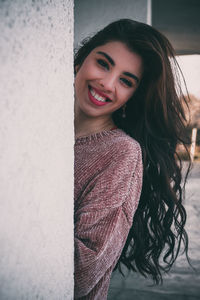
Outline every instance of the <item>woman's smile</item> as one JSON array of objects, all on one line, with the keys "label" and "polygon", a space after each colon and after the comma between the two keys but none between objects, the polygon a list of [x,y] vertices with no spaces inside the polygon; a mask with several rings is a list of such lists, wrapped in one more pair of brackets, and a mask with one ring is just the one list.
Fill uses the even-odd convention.
[{"label": "woman's smile", "polygon": [[93,87],[89,86],[88,87],[88,92],[89,98],[93,104],[97,105],[98,106],[102,106],[107,104],[112,101],[104,94],[100,91]]}]

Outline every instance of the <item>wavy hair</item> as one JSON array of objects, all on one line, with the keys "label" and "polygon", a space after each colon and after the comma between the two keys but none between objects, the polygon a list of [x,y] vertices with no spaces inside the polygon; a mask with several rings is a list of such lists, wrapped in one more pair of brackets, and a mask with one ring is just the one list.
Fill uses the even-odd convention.
[{"label": "wavy hair", "polygon": [[167,38],[154,28],[146,24],[127,19],[121,19],[110,24],[90,38],[85,39],[75,55],[75,65],[81,65],[90,52],[95,48],[111,41],[119,41],[125,44],[129,49],[142,57],[144,69],[143,76],[139,86],[136,91],[126,104],[126,118],[122,118],[122,108],[112,114],[112,118],[117,127],[122,129],[129,135],[138,141],[142,149],[144,170],[143,179],[143,186],[139,203],[127,240],[115,269],[119,269],[122,274],[121,264],[125,265],[129,270],[137,271],[146,277],[151,277],[156,284],[162,282],[162,274],[169,271],[178,256],[182,245],[188,261],[188,236],[184,228],[186,221],[186,212],[182,202],[184,198],[184,189],[189,169],[189,166],[183,179],[182,170],[182,163],[176,149],[179,143],[186,145],[187,141],[184,139],[186,120],[181,97],[185,102],[179,81],[180,69],[176,60],[174,51]]}]

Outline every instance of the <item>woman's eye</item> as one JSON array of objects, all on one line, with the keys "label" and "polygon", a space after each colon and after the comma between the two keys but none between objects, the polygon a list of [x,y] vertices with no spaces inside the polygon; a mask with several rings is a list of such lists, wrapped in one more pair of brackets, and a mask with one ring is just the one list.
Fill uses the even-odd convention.
[{"label": "woman's eye", "polygon": [[121,78],[121,80],[126,86],[131,87],[133,86],[132,82],[128,80],[125,78]]},{"label": "woman's eye", "polygon": [[107,68],[105,69],[109,70],[109,66],[107,62],[101,59],[97,59],[97,63],[104,68]]}]

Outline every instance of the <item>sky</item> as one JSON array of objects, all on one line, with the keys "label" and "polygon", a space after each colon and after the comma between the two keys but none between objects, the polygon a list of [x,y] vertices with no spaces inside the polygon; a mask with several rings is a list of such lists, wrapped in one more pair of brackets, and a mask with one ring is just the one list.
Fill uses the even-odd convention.
[{"label": "sky", "polygon": [[[184,75],[189,93],[194,95],[195,96],[200,100],[200,55],[185,55],[177,57],[177,59]],[[183,86],[183,91],[185,91],[185,90]]]}]

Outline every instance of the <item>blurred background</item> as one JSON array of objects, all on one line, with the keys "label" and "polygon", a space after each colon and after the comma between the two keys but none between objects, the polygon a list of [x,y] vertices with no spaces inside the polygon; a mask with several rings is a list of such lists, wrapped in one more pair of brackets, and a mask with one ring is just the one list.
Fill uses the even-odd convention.
[{"label": "blurred background", "polygon": [[[153,26],[166,35],[174,47],[176,52],[178,61],[184,76],[187,85],[188,95],[182,80],[184,95],[187,99],[190,110],[190,122],[188,126],[188,130],[190,141],[188,148],[193,163],[193,167],[188,179],[186,187],[185,206],[188,214],[187,227],[189,238],[189,253],[192,264],[196,270],[195,272],[188,264],[184,255],[179,257],[170,273],[164,277],[164,282],[162,286],[152,286],[152,282],[143,278],[137,274],[127,274],[125,278],[116,272],[113,274],[109,291],[108,300],[130,300],[134,299],[141,300],[158,300],[167,299],[186,300],[195,300],[200,299],[200,201],[200,105],[200,16],[200,0],[124,0],[74,0],[75,36],[74,46],[77,48],[81,40],[86,37],[91,35],[101,28],[113,21],[120,18],[129,18],[146,23]],[[187,165],[187,156],[180,144],[178,150]]]}]

